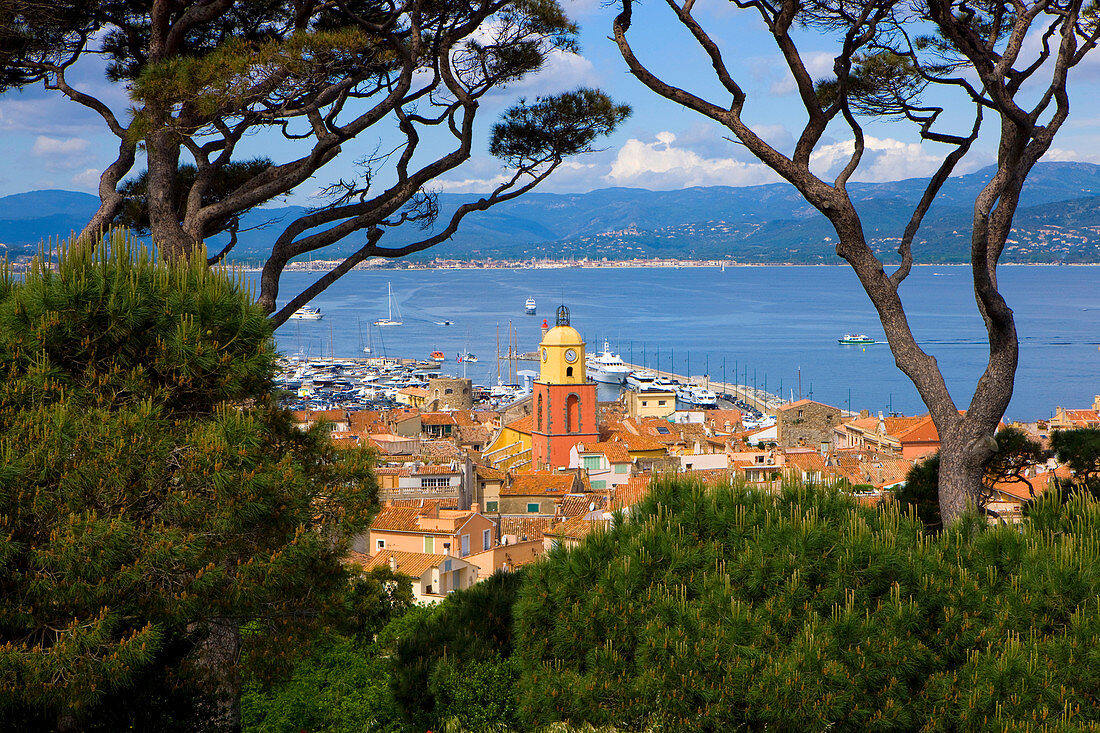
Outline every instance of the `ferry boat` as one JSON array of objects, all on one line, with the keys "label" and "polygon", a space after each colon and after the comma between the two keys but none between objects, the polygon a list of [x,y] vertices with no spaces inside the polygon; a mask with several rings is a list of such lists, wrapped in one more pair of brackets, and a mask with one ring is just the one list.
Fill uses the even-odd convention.
[{"label": "ferry boat", "polygon": [[[402,325],[400,310],[399,309],[392,293],[392,284],[388,283],[388,314],[386,318],[374,321],[374,325],[382,327],[389,326],[398,326]],[[394,319],[394,311],[397,310],[397,320]]]},{"label": "ferry boat", "polygon": [[857,345],[875,344],[876,342],[873,338],[861,333],[846,333],[843,338],[838,339],[838,343],[846,345],[852,344]]},{"label": "ferry boat", "polygon": [[430,353],[429,358],[433,361],[437,362],[441,362],[445,360],[445,354],[441,351],[436,350]]},{"label": "ferry boat", "polygon": [[605,339],[603,352],[595,356],[590,355],[585,359],[589,377],[597,382],[607,384],[622,385],[627,375],[631,370],[621,359],[619,355],[611,353],[609,343]]},{"label": "ferry boat", "polygon": [[533,297],[529,297],[526,301],[524,306],[526,314],[531,315],[536,315],[536,302]]},{"label": "ferry boat", "polygon": [[319,320],[324,317],[319,308],[305,305],[297,309],[289,318],[293,320]]}]

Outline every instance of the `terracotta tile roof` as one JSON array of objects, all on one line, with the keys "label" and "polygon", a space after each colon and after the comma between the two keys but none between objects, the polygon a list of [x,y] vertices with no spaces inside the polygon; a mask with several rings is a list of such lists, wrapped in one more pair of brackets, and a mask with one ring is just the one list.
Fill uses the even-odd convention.
[{"label": "terracotta tile roof", "polygon": [[413,508],[419,510],[438,508],[444,508],[445,501],[438,499],[394,499],[385,503],[388,507]]},{"label": "terracotta tile roof", "polygon": [[461,461],[463,458],[463,451],[451,441],[443,440],[425,440],[421,442],[421,448],[420,455],[425,458],[435,461]]},{"label": "terracotta tile roof", "polygon": [[355,430],[362,433],[366,427],[374,425],[380,426],[384,425],[383,413],[381,411],[361,410],[356,411],[350,411],[348,414],[348,421],[350,426]]},{"label": "terracotta tile roof", "polygon": [[476,465],[475,468],[476,474],[478,478],[492,480],[504,480],[506,476],[505,472],[491,467],[480,465]]},{"label": "terracotta tile roof", "polygon": [[572,490],[576,480],[575,474],[569,473],[539,472],[528,472],[514,475],[510,484],[501,489],[500,496],[539,496],[551,494],[565,495]]},{"label": "terracotta tile roof", "polygon": [[632,506],[645,498],[649,491],[649,486],[652,479],[651,475],[632,476],[629,481],[614,488],[614,494],[613,507],[617,509]]},{"label": "terracotta tile roof", "polygon": [[603,454],[611,464],[620,463],[627,463],[631,462],[631,458],[626,447],[623,443],[610,441],[585,444],[578,444],[578,454]]},{"label": "terracotta tile roof", "polygon": [[802,471],[815,471],[820,472],[824,471],[826,467],[824,457],[818,453],[814,452],[786,452],[785,467],[789,467],[796,468]]},{"label": "terracotta tile roof", "polygon": [[1006,481],[994,484],[992,488],[1001,494],[1007,499],[1012,498],[1024,501],[1032,498],[1032,490],[1036,497],[1041,495],[1052,486],[1054,479],[1068,480],[1072,478],[1072,474],[1067,467],[1059,466],[1056,470],[1043,472],[1028,478],[1033,488],[1029,490],[1027,483]]},{"label": "terracotta tile roof", "polygon": [[477,419],[474,412],[470,410],[454,410],[448,414],[450,414],[455,425],[471,427],[480,425],[480,423]]},{"label": "terracotta tile roof", "polygon": [[1082,427],[1096,426],[1100,422],[1100,412],[1093,409],[1064,409],[1065,418],[1070,422]]},{"label": "terracotta tile roof", "polygon": [[460,469],[453,465],[449,464],[422,464],[415,470],[415,475],[457,475],[461,473]]},{"label": "terracotta tile roof", "polygon": [[419,507],[393,506],[381,509],[371,521],[370,530],[412,532],[422,532],[416,520],[423,508]]},{"label": "terracotta tile roof", "polygon": [[741,422],[743,418],[742,411],[735,409],[724,409],[722,410],[710,410],[706,411],[704,419],[709,426],[715,430],[726,430],[726,424],[730,424],[730,429],[737,427]]},{"label": "terracotta tile roof", "polygon": [[526,538],[527,540],[542,539],[545,530],[554,522],[553,518],[547,517],[532,518],[524,517],[500,517],[500,532],[502,536],[507,535],[517,536],[522,542]]},{"label": "terracotta tile roof", "polygon": [[627,432],[616,432],[611,435],[609,442],[619,442],[626,446],[627,450],[631,452],[647,452],[651,451],[664,450],[665,446],[661,443],[648,437],[634,434]]},{"label": "terracotta tile roof", "polygon": [[448,559],[448,555],[417,553],[389,550],[383,549],[372,557],[363,569],[368,571],[381,566],[390,567],[390,557],[396,559],[396,571],[417,579],[429,570],[440,566]]},{"label": "terracotta tile roof", "polygon": [[816,405],[830,409],[839,411],[841,409],[836,407],[808,399],[802,399],[787,404],[777,408],[777,411],[785,411],[793,408],[804,407],[808,405]]},{"label": "terracotta tile roof", "polygon": [[417,387],[407,387],[399,390],[398,394],[401,394],[414,397],[420,397],[427,398],[430,394],[428,389]]},{"label": "terracotta tile roof", "polygon": [[588,493],[584,494],[569,494],[556,501],[556,515],[567,517],[583,516],[592,511],[603,511],[607,509],[609,504],[607,495],[598,493]]},{"label": "terracotta tile roof", "polygon": [[484,445],[488,444],[492,437],[492,432],[489,428],[478,425],[463,425],[455,428],[453,435],[460,444],[480,444]]},{"label": "terracotta tile roof", "polygon": [[900,442],[939,442],[938,432],[929,414],[919,418],[911,424],[901,428],[894,434]]},{"label": "terracotta tile roof", "polygon": [[450,413],[440,412],[423,412],[420,414],[422,426],[433,426],[456,425],[455,421]]},{"label": "terracotta tile roof", "polygon": [[585,519],[581,515],[554,523],[544,531],[544,536],[553,537],[560,539],[569,539],[580,540],[592,533],[598,531],[606,531],[610,525],[610,521],[606,519]]},{"label": "terracotta tile roof", "polygon": [[532,432],[534,425],[534,414],[529,414],[512,422],[507,424],[505,427],[521,433],[528,434]]}]

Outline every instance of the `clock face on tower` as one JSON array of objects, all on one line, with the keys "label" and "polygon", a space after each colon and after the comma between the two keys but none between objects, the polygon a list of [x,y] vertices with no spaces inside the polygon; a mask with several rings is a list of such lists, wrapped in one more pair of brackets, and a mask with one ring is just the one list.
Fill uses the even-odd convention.
[{"label": "clock face on tower", "polygon": [[565,358],[567,362],[572,363],[576,361],[577,357],[577,352],[573,349],[567,349],[565,352]]}]

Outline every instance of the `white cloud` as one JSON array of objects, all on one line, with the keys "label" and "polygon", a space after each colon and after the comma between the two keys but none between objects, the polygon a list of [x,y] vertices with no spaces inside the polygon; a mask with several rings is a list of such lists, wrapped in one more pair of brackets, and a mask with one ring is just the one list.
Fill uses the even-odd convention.
[{"label": "white cloud", "polygon": [[[928,149],[917,143],[907,143],[892,139],[882,139],[867,135],[860,166],[853,179],[865,182],[884,182],[931,175],[942,161],[942,156],[928,153]],[[854,149],[854,140],[846,140],[821,147],[811,155],[811,167],[817,175],[826,176],[835,175],[848,161]]]},{"label": "white cloud", "polygon": [[554,94],[574,89],[580,86],[592,86],[597,84],[597,75],[591,61],[581,55],[554,49],[549,53],[543,66],[538,72],[531,74],[516,82],[507,86],[505,93],[512,95],[519,93],[536,93],[540,95]]},{"label": "white cloud", "polygon": [[98,190],[99,181],[102,171],[95,168],[86,168],[86,169],[74,175],[71,179],[72,184],[82,190],[94,191]]},{"label": "white cloud", "polygon": [[88,141],[82,138],[72,137],[63,139],[40,135],[36,139],[31,151],[34,156],[66,155],[83,152],[88,146]]},{"label": "white cloud", "polygon": [[1084,162],[1096,164],[1100,164],[1100,152],[1082,152],[1060,148],[1050,148],[1047,153],[1043,156],[1042,160],[1046,162]]},{"label": "white cloud", "polygon": [[[795,93],[798,87],[785,64],[780,58],[769,59],[765,67],[769,76],[773,78],[779,76],[769,87],[769,91],[772,95],[781,96]],[[803,63],[812,79],[833,78],[834,57],[828,53],[820,52],[803,54]]]},{"label": "white cloud", "polygon": [[630,139],[622,146],[605,179],[614,185],[637,186],[653,189],[666,190],[697,186],[720,185],[740,186],[774,182],[779,178],[761,163],[747,163],[730,158],[706,158],[693,151],[675,146],[676,136],[666,130],[655,135],[655,142],[648,143],[637,139]]},{"label": "white cloud", "polygon": [[461,180],[439,180],[435,182],[445,193],[488,193],[509,179],[503,174],[498,175],[486,178],[469,178]]}]

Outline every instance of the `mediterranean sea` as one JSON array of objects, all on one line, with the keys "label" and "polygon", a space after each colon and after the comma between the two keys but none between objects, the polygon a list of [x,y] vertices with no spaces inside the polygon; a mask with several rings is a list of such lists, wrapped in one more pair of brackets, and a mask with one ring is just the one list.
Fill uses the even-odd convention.
[{"label": "mediterranean sea", "polygon": [[[553,323],[556,307],[564,302],[590,353],[601,348],[604,340],[626,361],[656,369],[757,386],[787,398],[803,396],[844,408],[911,414],[927,412],[914,387],[895,365],[888,345],[842,346],[836,340],[851,331],[885,341],[879,319],[854,274],[846,267],[759,266],[739,267],[404,270],[354,270],[312,301],[325,315],[321,321],[288,321],[275,334],[281,351],[312,356],[363,357],[362,345],[371,345],[373,354],[423,359],[436,349],[447,355],[441,373],[468,376],[483,386],[497,383],[497,332],[502,355],[507,353],[509,323],[515,329],[519,352],[535,351],[544,318]],[[1100,266],[1001,266],[1000,287],[1015,314],[1021,344],[1016,386],[1007,416],[1015,421],[1049,418],[1056,407],[1088,407],[1100,390]],[[924,348],[936,357],[959,408],[965,409],[988,356],[985,332],[974,302],[968,267],[922,266],[915,268],[901,290],[912,329]],[[370,325],[387,314],[387,283],[391,285],[402,314],[403,326],[381,328]],[[318,277],[319,273],[287,272],[282,283],[283,302]],[[537,316],[524,315],[524,301],[531,296],[537,301]],[[477,355],[478,363],[459,364],[456,355],[468,351]],[[516,362],[515,369],[538,369],[535,362]],[[500,368],[503,381],[510,381],[506,361]]]}]

